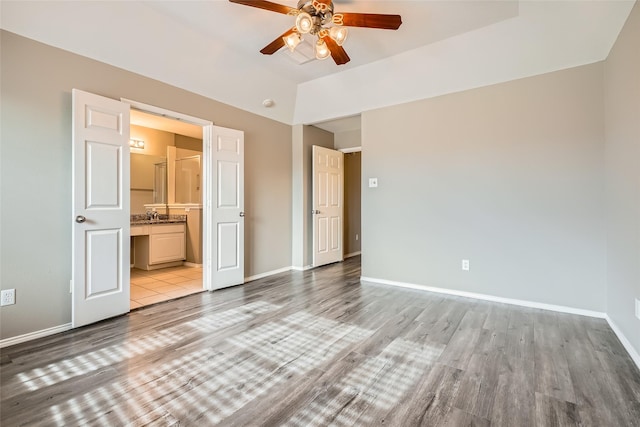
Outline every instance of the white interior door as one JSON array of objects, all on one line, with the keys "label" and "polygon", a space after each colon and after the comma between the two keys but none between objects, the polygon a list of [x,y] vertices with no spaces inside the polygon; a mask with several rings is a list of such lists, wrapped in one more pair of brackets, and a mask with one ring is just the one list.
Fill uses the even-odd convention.
[{"label": "white interior door", "polygon": [[77,327],[128,312],[130,303],[129,274],[130,231],[129,202],[130,161],[129,150],[129,132],[130,116],[128,104],[74,89],[72,93],[73,111],[72,184],[73,212],[72,239],[72,326]]},{"label": "white interior door", "polygon": [[344,161],[342,152],[313,145],[312,149],[313,163],[312,170],[313,202],[312,206],[313,226],[313,266],[319,266],[343,260],[343,209],[344,187]]},{"label": "white interior door", "polygon": [[211,289],[218,289],[244,283],[244,135],[242,131],[212,126],[211,167],[213,183],[209,187],[212,193],[210,199],[213,203],[211,210],[211,226],[206,228],[211,230],[212,247],[211,256],[206,262],[210,265],[211,279]]}]

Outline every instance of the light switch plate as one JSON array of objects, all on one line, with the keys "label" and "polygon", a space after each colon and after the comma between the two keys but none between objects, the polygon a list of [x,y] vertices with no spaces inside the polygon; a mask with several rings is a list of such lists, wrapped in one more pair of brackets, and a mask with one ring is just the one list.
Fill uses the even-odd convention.
[{"label": "light switch plate", "polygon": [[636,298],[635,301],[635,315],[639,320],[640,318],[640,299]]},{"label": "light switch plate", "polygon": [[378,187],[378,182],[377,178],[369,178],[369,188],[373,188]]}]

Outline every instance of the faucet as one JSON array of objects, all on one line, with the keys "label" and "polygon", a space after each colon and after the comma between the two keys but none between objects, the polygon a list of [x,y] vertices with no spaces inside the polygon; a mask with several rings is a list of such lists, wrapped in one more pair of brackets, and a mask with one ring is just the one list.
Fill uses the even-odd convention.
[{"label": "faucet", "polygon": [[157,211],[147,211],[146,214],[148,220],[154,220],[158,219],[159,216]]}]

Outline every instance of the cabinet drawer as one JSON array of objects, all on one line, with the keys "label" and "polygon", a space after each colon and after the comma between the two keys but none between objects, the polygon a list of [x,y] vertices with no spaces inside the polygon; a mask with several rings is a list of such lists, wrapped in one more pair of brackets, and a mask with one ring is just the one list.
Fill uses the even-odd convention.
[{"label": "cabinet drawer", "polygon": [[130,229],[130,235],[133,236],[148,235],[149,233],[149,226],[147,225],[139,225],[137,226],[131,226]]},{"label": "cabinet drawer", "polygon": [[150,225],[150,234],[153,235],[157,234],[178,233],[185,233],[185,224],[159,224],[157,225]]}]

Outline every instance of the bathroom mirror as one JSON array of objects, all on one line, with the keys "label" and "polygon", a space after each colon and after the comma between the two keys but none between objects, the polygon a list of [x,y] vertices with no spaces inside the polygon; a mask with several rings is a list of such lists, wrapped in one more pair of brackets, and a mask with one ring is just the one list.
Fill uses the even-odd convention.
[{"label": "bathroom mirror", "polygon": [[145,213],[145,204],[167,204],[167,158],[162,156],[149,155],[136,153],[130,153],[130,168],[131,172],[130,177],[130,201],[131,205],[130,210],[132,214]]}]

